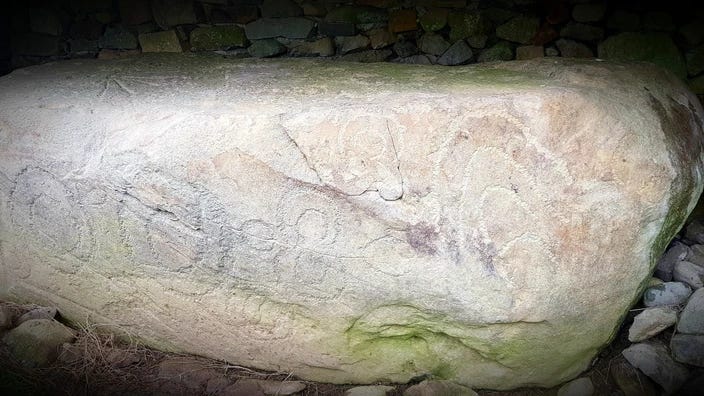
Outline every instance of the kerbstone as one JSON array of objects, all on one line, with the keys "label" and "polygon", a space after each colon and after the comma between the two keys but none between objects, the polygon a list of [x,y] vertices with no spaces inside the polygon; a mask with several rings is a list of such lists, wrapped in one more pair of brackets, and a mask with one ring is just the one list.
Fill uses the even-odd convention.
[{"label": "kerbstone", "polygon": [[57,307],[65,319],[78,322],[88,317],[115,325],[149,345],[273,371],[292,372],[302,379],[343,383],[405,382],[429,373],[471,389],[505,389],[527,386],[556,386],[580,374],[610,339],[653,271],[655,262],[687,217],[702,191],[702,107],[674,76],[647,64],[624,67],[603,62],[552,59],[477,65],[455,68],[387,63],[364,64],[305,59],[223,59],[215,54],[150,54],[113,60],[71,60],[25,68],[0,79],[0,299],[34,301]]}]

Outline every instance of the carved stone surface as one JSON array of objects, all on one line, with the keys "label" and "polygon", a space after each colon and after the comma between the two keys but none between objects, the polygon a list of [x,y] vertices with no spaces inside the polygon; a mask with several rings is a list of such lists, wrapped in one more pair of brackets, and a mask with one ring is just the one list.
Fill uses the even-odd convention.
[{"label": "carved stone surface", "polygon": [[154,346],[212,357],[251,367],[290,372],[303,378],[346,383],[401,381],[427,374],[473,387],[502,389],[528,385],[551,386],[578,375],[610,339],[629,305],[639,296],[660,254],[694,205],[702,189],[702,108],[674,77],[651,67],[550,59],[456,68],[293,60],[235,60],[193,55],[147,55],[130,59],[65,61],[18,70],[0,80],[0,298],[31,301],[57,307],[65,318],[114,324]]}]

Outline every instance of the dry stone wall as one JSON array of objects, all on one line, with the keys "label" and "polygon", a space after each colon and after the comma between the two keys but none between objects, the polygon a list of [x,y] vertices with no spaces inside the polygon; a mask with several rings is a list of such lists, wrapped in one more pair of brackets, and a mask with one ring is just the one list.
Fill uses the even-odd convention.
[{"label": "dry stone wall", "polygon": [[15,68],[56,59],[83,57],[113,58],[148,52],[215,51],[231,57],[267,57],[288,56],[333,57],[348,61],[369,62],[389,61],[402,63],[450,65],[552,56],[651,61],[669,69],[687,82],[695,93],[704,95],[704,5],[697,8],[681,6],[676,2],[658,2],[655,6],[639,1],[610,2],[582,0],[301,0],[95,0],[66,0],[62,1],[32,1],[14,5],[0,34],[0,72],[5,73]]}]

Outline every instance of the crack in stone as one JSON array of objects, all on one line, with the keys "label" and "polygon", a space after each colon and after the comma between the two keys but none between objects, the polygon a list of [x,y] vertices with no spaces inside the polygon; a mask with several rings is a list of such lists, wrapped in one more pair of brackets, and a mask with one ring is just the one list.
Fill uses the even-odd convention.
[{"label": "crack in stone", "polygon": [[281,126],[283,133],[287,139],[296,149],[300,153],[303,158],[305,162],[307,167],[313,172],[314,172],[318,180],[319,184],[326,185],[323,180],[317,169],[312,165],[308,157],[289,132],[287,128],[282,125]]}]

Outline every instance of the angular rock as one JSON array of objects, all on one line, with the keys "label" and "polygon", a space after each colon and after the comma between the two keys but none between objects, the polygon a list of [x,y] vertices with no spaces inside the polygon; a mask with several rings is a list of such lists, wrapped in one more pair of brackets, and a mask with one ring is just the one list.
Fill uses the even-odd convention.
[{"label": "angular rock", "polygon": [[390,32],[395,33],[411,31],[417,29],[417,14],[415,9],[402,9],[398,10],[392,11],[389,14],[388,28]]},{"label": "angular rock", "polygon": [[23,323],[29,320],[40,319],[54,319],[57,314],[57,309],[54,307],[37,307],[25,313],[18,318],[16,325]]},{"label": "angular rock", "polygon": [[393,50],[398,56],[403,58],[411,56],[417,54],[419,50],[417,46],[413,42],[405,40],[401,40],[396,42],[393,46]]},{"label": "angular rock", "polygon": [[138,41],[134,34],[120,24],[115,26],[108,26],[98,43],[100,48],[117,49],[136,49],[138,46]]},{"label": "angular rock", "polygon": [[689,375],[687,368],[681,364],[674,361],[666,347],[660,342],[649,341],[644,343],[634,344],[629,347],[622,352],[623,355],[629,363],[640,370],[670,394],[675,393],[685,382]]},{"label": "angular rock", "polygon": [[577,42],[573,40],[565,39],[558,39],[555,44],[560,52],[561,57],[574,58],[594,58],[594,53],[590,48],[584,44]]},{"label": "angular rock", "polygon": [[250,23],[245,26],[245,32],[248,39],[253,40],[269,38],[282,37],[293,39],[306,39],[311,35],[315,27],[315,23],[307,18],[297,17],[291,17],[287,18],[262,18]]},{"label": "angular rock", "polygon": [[190,32],[190,39],[191,49],[195,51],[222,50],[228,49],[234,47],[245,47],[248,42],[243,29],[234,25],[228,26],[199,27]]},{"label": "angular rock", "polygon": [[341,54],[345,54],[349,52],[361,49],[368,48],[370,44],[369,38],[363,35],[359,35],[355,36],[335,37],[335,43],[339,50]]},{"label": "angular rock", "polygon": [[570,38],[582,41],[594,41],[601,40],[604,36],[604,32],[603,28],[595,26],[580,23],[570,22],[564,27],[560,31],[560,36],[563,37]]},{"label": "angular rock", "polygon": [[478,62],[484,62],[505,61],[512,60],[514,55],[511,46],[508,42],[502,41],[489,48],[481,52],[478,58]]},{"label": "angular rock", "polygon": [[665,306],[675,306],[685,303],[692,293],[692,289],[687,284],[680,282],[665,282],[663,284],[647,288],[643,295],[643,302],[646,307]]},{"label": "angular rock", "polygon": [[438,64],[443,65],[449,66],[458,65],[462,64],[470,60],[473,54],[471,49],[464,40],[459,40],[449,47],[442,55],[437,61]]},{"label": "angular rock", "polygon": [[651,258],[663,253],[701,193],[701,104],[674,76],[650,65],[549,59],[443,68],[388,63],[362,64],[306,59],[233,59],[190,53],[150,54],[112,61],[71,60],[30,67],[0,79],[0,299],[41,300],[56,306],[67,320],[81,320],[93,312],[153,345],[261,368],[291,372],[302,378],[340,383],[407,382],[422,373],[433,373],[469,387],[506,389],[529,385],[551,387],[576,377],[609,340],[654,268]]},{"label": "angular rock", "polygon": [[292,0],[263,0],[263,1],[260,7],[261,11],[261,16],[265,18],[288,17],[295,17],[304,15],[303,10],[297,3]]},{"label": "angular rock", "polygon": [[44,367],[56,360],[58,356],[61,347],[63,343],[71,342],[74,338],[73,332],[62,324],[54,320],[44,319],[33,319],[23,323],[11,330],[4,336],[2,340],[8,347],[13,356],[25,365],[29,367]]},{"label": "angular rock", "polygon": [[631,342],[639,342],[645,340],[654,336],[673,325],[677,322],[677,311],[670,307],[653,307],[645,309],[635,317],[633,323],[629,329],[628,340]]},{"label": "angular rock", "polygon": [[545,55],[548,57],[556,57],[560,55],[560,53],[558,49],[554,47],[550,46],[552,47],[547,47],[545,50]]},{"label": "angular rock", "polygon": [[290,47],[289,56],[320,56],[325,57],[335,55],[335,46],[332,39],[328,37],[326,37],[310,42],[301,42]]},{"label": "angular rock", "polygon": [[241,385],[249,384],[253,384],[259,387],[265,395],[287,396],[298,393],[304,390],[306,387],[305,383],[298,381],[279,381],[271,380],[249,379],[245,378],[238,381],[237,383]]},{"label": "angular rock", "polygon": [[643,33],[625,32],[608,38],[598,45],[598,57],[604,59],[618,61],[643,61],[650,62],[667,69],[683,79],[686,75],[686,68],[684,59],[679,50],[668,35],[659,33]]},{"label": "angular rock", "polygon": [[704,335],[704,288],[700,288],[692,294],[681,314],[677,326],[677,331],[681,333],[690,334],[695,334]]},{"label": "angular rock", "polygon": [[704,335],[675,334],[672,338],[670,344],[673,358],[679,362],[700,367],[704,367]]},{"label": "angular rock", "polygon": [[616,360],[615,363],[611,364],[609,372],[614,382],[625,396],[658,396],[659,392],[656,388],[656,386],[648,377],[625,361],[620,361]]},{"label": "angular rock", "polygon": [[694,290],[704,287],[704,267],[685,261],[680,261],[675,264],[673,275],[673,280],[687,284]]},{"label": "angular rock", "polygon": [[670,248],[660,258],[657,263],[654,275],[660,279],[667,282],[671,281],[674,269],[676,263],[690,257],[691,253],[690,248],[686,245],[680,242],[674,242]]},{"label": "angular rock", "polygon": [[486,33],[487,28],[487,24],[480,13],[476,12],[462,12],[454,11],[448,14],[448,24],[450,29],[449,36],[451,42],[465,39],[474,36]]},{"label": "angular rock", "polygon": [[345,391],[344,396],[387,396],[387,394],[395,389],[393,386],[377,385],[372,385],[368,386],[359,386],[349,389]]},{"label": "angular rock", "polygon": [[592,396],[594,393],[594,386],[591,380],[587,377],[583,377],[571,381],[561,387],[560,388],[557,393],[557,396]]},{"label": "angular rock", "polygon": [[396,37],[387,30],[385,29],[374,29],[368,33],[368,35],[372,49],[378,49],[386,47],[396,42]]},{"label": "angular rock", "polygon": [[611,29],[623,31],[637,31],[640,26],[640,16],[636,13],[620,10],[615,10],[610,16],[607,21],[607,27]]},{"label": "angular rock", "polygon": [[140,34],[139,37],[139,42],[143,53],[144,52],[183,52],[183,46],[175,30]]},{"label": "angular rock", "polygon": [[544,56],[544,50],[543,46],[520,46],[516,48],[516,60],[527,60],[531,59],[540,58]]},{"label": "angular rock", "polygon": [[285,46],[275,39],[264,39],[262,40],[254,40],[251,45],[247,49],[248,53],[253,57],[263,58],[276,56],[281,54],[286,53],[287,49]]},{"label": "angular rock", "polygon": [[448,10],[443,8],[431,8],[419,17],[419,22],[422,28],[426,32],[435,32],[444,28],[447,24],[448,14]]},{"label": "angular rock", "polygon": [[426,54],[430,54],[438,56],[442,55],[450,47],[450,43],[445,40],[441,35],[434,33],[425,33],[419,39],[417,44],[419,49]]},{"label": "angular rock", "polygon": [[518,16],[497,27],[496,32],[497,37],[506,40],[523,44],[529,44],[539,28],[539,19],[535,17]]},{"label": "angular rock", "polygon": [[424,380],[424,381],[408,388],[403,392],[403,396],[478,396],[478,394],[468,387],[457,384],[451,381],[439,380]]},{"label": "angular rock", "polygon": [[606,4],[602,3],[592,3],[590,4],[579,4],[575,5],[572,12],[572,16],[575,21],[580,22],[586,23],[593,22],[597,22],[602,20],[605,14],[606,10]]},{"label": "angular rock", "polygon": [[152,14],[155,21],[163,30],[167,30],[178,25],[190,24],[194,24],[198,23],[193,0],[151,0],[152,10]]}]

